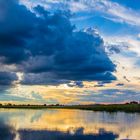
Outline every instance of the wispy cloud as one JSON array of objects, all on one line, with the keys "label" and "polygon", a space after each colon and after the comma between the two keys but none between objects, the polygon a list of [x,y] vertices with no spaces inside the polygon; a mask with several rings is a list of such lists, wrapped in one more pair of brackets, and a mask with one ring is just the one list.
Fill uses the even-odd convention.
[{"label": "wispy cloud", "polygon": [[46,1],[42,0],[40,1],[36,0],[35,2],[31,0],[29,1],[25,0],[21,0],[21,2],[22,2],[30,7],[36,4],[38,4],[42,5],[47,8],[53,7],[54,9],[54,6],[60,9],[64,9],[62,10],[69,8],[71,11],[76,12],[84,11],[93,12],[93,15],[95,11],[100,13],[103,17],[112,21],[122,23],[126,23],[131,25],[140,26],[140,19],[137,17],[140,17],[140,13],[139,12],[128,7],[123,6],[118,3],[110,1],[111,0],[76,0],[78,1],[72,0],[53,0],[55,1],[45,0]]},{"label": "wispy cloud", "polygon": [[[97,11],[101,13],[104,18],[106,18],[115,22],[125,23],[133,25],[140,26],[140,19],[137,17],[140,17],[140,13],[137,11],[132,10],[131,8],[125,7],[115,2],[112,2],[108,0],[79,0],[78,3],[83,3],[81,4],[85,5],[80,8],[84,7],[83,8],[82,10],[87,10],[92,12],[93,11]],[[71,8],[72,10],[74,6],[76,8],[73,3],[72,1],[71,3]],[[76,9],[79,10],[81,9]]]},{"label": "wispy cloud", "polygon": [[[124,51],[127,52],[129,51],[130,54],[130,52],[134,54],[135,54],[135,58],[138,57],[140,57],[140,46],[139,48],[140,44],[140,40],[135,37],[129,35],[127,36],[128,35],[124,36],[120,35],[121,36],[104,36],[105,41],[107,44],[114,45],[114,47],[117,46],[115,47],[122,50],[126,50]],[[129,55],[128,56],[129,58]]]}]

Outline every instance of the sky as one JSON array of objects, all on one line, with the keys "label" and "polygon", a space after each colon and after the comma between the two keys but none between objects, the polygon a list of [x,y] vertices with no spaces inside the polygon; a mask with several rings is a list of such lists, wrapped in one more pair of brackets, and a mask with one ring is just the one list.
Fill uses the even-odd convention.
[{"label": "sky", "polygon": [[81,104],[104,103],[121,103],[128,102],[133,100],[140,101],[140,18],[140,0],[6,0],[8,1],[2,0],[0,2],[0,102],[5,103],[9,102],[13,103],[52,104]]}]

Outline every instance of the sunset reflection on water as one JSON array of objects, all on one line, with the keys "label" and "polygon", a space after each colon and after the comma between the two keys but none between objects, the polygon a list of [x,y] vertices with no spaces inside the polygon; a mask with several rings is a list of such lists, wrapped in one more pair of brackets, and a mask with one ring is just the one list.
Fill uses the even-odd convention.
[{"label": "sunset reflection on water", "polygon": [[[102,136],[103,138],[104,136],[104,140],[113,140],[130,139],[134,139],[139,140],[140,136],[140,114],[135,113],[131,114],[125,113],[117,113],[95,112],[91,111],[73,110],[67,110],[63,109],[59,110],[54,109],[40,110],[23,110],[13,109],[9,110],[5,109],[1,109],[0,112],[0,121],[2,125],[0,126],[1,131],[6,131],[6,127],[10,129],[9,132],[12,132],[14,139],[11,138],[10,140],[24,140],[28,138],[28,140],[39,140],[43,138],[48,138],[49,140],[66,139],[72,139],[77,140],[83,138],[88,140],[93,139],[97,139],[103,140]],[[1,139],[4,140],[8,140],[5,138]],[[2,138],[2,132],[0,135]]]}]

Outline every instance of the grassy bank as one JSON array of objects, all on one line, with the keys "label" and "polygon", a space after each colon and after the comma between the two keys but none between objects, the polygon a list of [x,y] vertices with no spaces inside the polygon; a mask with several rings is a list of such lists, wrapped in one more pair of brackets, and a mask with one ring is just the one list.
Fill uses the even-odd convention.
[{"label": "grassy bank", "polygon": [[110,105],[83,105],[69,106],[65,106],[62,108],[73,109],[77,109],[88,110],[99,111],[114,112],[119,112],[117,111],[124,112],[140,112],[140,104],[112,104]]},{"label": "grassy bank", "polygon": [[9,108],[20,109],[50,109],[48,108],[55,109],[77,109],[86,110],[99,111],[114,112],[120,111],[123,112],[140,112],[140,104],[113,104],[107,105],[99,104],[97,105],[68,105],[70,106],[66,105],[68,106],[58,105],[1,105],[0,108],[7,108],[11,109]]}]

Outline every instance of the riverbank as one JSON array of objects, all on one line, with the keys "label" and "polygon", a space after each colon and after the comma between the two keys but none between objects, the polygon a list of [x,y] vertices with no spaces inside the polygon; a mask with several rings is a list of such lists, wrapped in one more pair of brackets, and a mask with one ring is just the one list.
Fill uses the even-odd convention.
[{"label": "riverbank", "polygon": [[111,104],[107,105],[101,104],[96,104],[94,105],[1,105],[0,108],[17,109],[75,109],[86,110],[99,111],[114,112],[140,112],[140,104]]}]

